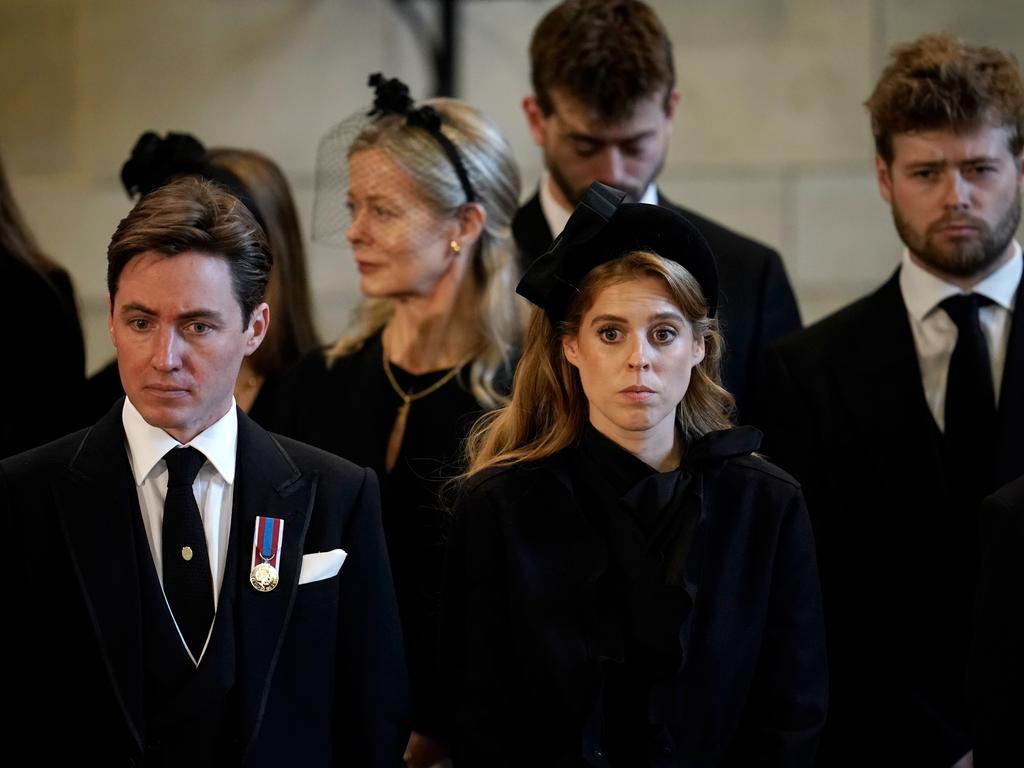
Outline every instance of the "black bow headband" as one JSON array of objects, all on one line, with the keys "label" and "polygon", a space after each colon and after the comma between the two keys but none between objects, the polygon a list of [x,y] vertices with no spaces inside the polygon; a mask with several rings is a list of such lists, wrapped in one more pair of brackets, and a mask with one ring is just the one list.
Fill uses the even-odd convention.
[{"label": "black bow headband", "polygon": [[414,109],[408,86],[396,78],[386,79],[380,72],[369,76],[368,84],[375,89],[374,108],[368,113],[371,117],[392,114],[405,117],[408,125],[420,128],[434,137],[449,159],[457,175],[467,198],[467,202],[475,202],[477,198],[464,165],[455,145],[441,130],[442,119],[439,113],[431,107],[426,105]]}]

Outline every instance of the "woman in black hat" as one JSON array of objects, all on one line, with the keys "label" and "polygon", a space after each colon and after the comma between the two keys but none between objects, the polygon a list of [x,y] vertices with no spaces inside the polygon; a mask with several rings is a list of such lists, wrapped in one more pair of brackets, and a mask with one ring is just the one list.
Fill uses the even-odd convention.
[{"label": "woman in black hat", "polygon": [[761,433],[729,425],[733,399],[720,385],[721,340],[715,319],[718,287],[714,258],[700,235],[682,216],[655,206],[621,203],[622,194],[595,183],[550,251],[532,265],[517,290],[537,305],[513,386],[512,403],[479,423],[469,444],[470,467],[450,537],[443,595],[444,654],[454,713],[453,754],[457,766],[627,766],[812,765],[825,710],[826,671],[822,617],[812,535],[800,489],[794,480],[755,454]]}]

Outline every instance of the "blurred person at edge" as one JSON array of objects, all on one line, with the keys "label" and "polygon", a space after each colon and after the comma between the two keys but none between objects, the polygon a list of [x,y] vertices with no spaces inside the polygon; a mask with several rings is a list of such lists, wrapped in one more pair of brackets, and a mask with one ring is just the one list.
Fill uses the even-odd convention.
[{"label": "blurred person at edge", "polygon": [[0,314],[6,333],[4,339],[5,374],[0,385],[0,459],[54,439],[81,424],[80,401],[84,378],[85,357],[83,341],[72,284],[68,273],[41,251],[23,219],[0,161],[0,288],[3,292]]}]

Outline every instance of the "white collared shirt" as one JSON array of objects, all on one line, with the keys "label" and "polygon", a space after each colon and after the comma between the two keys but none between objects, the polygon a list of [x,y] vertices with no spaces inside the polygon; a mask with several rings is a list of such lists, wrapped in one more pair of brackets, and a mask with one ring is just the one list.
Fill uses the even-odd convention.
[{"label": "white collared shirt", "polygon": [[[219,593],[223,582],[230,531],[237,446],[238,424],[236,407],[233,399],[232,405],[224,416],[197,436],[188,444],[201,452],[207,459],[193,484],[193,490],[203,521],[213,582],[215,611],[219,601]],[[125,398],[122,417],[126,438],[126,448],[137,488],[141,513],[157,574],[163,589],[162,536],[163,509],[167,491],[168,471],[163,457],[169,450],[182,445],[161,429],[147,423],[129,399]]]},{"label": "white collared shirt", "polygon": [[[957,286],[946,282],[913,262],[908,251],[904,249],[899,277],[899,285],[909,316],[927,403],[940,429],[944,431],[945,396],[949,365],[958,334],[956,326],[944,310],[938,306],[942,300],[964,292]],[[988,346],[996,400],[998,404],[1016,294],[1024,269],[1020,244],[1014,240],[1011,260],[973,287],[972,291],[990,299],[995,303],[979,308],[979,321]]]},{"label": "white collared shirt", "polygon": [[[553,238],[557,237],[563,230],[573,210],[564,208],[556,199],[550,187],[553,182],[549,172],[545,170],[540,181],[539,191],[541,208]],[[639,203],[658,205],[657,185],[653,181],[647,188]]]}]

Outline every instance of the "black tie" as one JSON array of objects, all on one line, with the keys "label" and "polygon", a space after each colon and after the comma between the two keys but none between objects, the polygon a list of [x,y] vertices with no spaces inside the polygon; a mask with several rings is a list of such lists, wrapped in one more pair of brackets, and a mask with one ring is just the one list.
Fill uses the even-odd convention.
[{"label": "black tie", "polygon": [[168,487],[165,501],[162,532],[163,582],[165,593],[178,626],[194,658],[198,661],[208,635],[214,613],[212,580],[203,522],[191,487],[206,459],[201,452],[190,447],[172,449],[164,456],[168,469]]},{"label": "black tie", "polygon": [[944,437],[952,473],[951,482],[963,495],[962,501],[974,507],[990,491],[997,434],[997,413],[988,347],[979,320],[979,307],[993,303],[987,297],[971,294],[951,296],[939,304],[957,326],[958,334],[950,361],[945,400],[945,426]]}]

